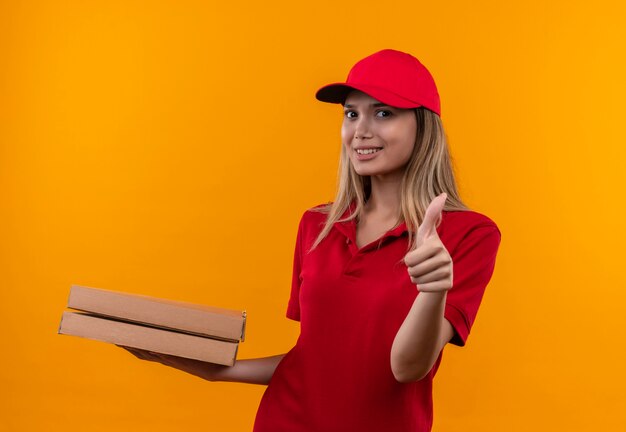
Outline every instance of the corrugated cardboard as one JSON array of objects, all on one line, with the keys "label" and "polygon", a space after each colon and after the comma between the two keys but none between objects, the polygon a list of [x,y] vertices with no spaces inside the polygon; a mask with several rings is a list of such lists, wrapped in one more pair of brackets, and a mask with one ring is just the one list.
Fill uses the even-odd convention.
[{"label": "corrugated cardboard", "polygon": [[162,329],[91,315],[87,313],[64,311],[58,331],[59,334],[72,335],[110,343],[193,359],[230,366],[234,365],[236,358],[238,346],[238,342],[233,342],[220,340]]},{"label": "corrugated cardboard", "polygon": [[245,330],[246,312],[227,309],[141,295],[76,285],[71,285],[67,307],[117,319],[155,326],[166,329],[171,329],[214,338],[233,341],[243,341],[245,337]]}]

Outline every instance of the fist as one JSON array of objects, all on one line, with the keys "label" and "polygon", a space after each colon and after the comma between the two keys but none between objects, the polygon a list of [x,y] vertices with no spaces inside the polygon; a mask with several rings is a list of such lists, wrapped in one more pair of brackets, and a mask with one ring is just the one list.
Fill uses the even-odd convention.
[{"label": "fist", "polygon": [[432,200],[426,211],[423,222],[418,228],[416,236],[416,247],[405,255],[404,259],[411,281],[417,285],[418,292],[445,292],[452,288],[453,280],[453,262],[447,250],[441,241],[436,230],[436,224],[440,218],[448,194],[443,193]]}]

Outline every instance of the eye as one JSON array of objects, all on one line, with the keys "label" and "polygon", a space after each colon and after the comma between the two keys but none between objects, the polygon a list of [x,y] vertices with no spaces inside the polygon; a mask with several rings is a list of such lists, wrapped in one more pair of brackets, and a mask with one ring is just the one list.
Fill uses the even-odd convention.
[{"label": "eye", "polygon": [[[392,116],[393,114],[391,111],[387,110],[378,110],[376,113],[377,115],[381,113],[386,113],[386,115],[380,116],[378,116],[384,118]],[[356,114],[356,112],[352,110],[347,110],[343,112],[345,113],[344,114],[347,118],[352,119],[356,117],[349,114],[354,113]]]}]

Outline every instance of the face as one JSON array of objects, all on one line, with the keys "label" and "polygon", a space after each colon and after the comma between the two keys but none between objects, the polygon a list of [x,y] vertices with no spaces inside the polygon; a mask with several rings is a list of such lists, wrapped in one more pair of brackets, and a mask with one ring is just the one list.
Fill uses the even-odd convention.
[{"label": "face", "polygon": [[413,150],[417,128],[417,122],[415,117],[414,110],[397,108],[382,104],[381,102],[358,90],[352,90],[348,95],[344,104],[344,116],[341,130],[342,142],[356,172],[362,176],[401,176]]}]

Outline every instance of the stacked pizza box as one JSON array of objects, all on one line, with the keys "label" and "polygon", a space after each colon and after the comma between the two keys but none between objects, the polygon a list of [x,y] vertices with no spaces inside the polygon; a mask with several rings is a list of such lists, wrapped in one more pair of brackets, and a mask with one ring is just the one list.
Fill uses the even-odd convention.
[{"label": "stacked pizza box", "polygon": [[235,363],[239,342],[244,340],[246,317],[246,312],[136,294],[75,285],[71,285],[67,306],[76,311],[64,311],[58,331],[59,334],[73,335],[118,345],[131,347],[219,364],[231,366]]}]

